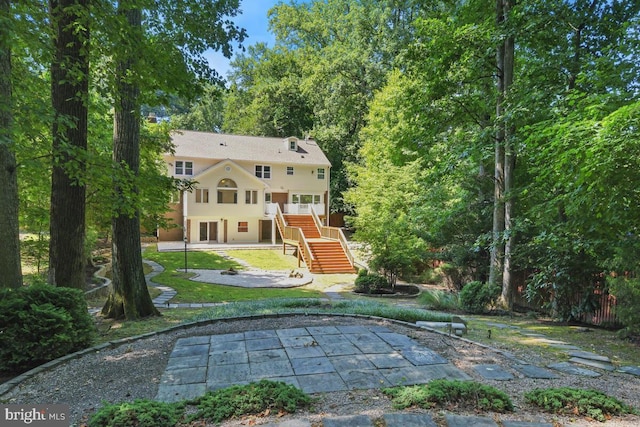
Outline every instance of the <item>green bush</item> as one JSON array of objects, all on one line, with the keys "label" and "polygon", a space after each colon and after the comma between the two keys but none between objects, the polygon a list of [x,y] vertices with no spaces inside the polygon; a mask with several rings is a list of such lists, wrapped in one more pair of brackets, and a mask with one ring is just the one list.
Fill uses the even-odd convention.
[{"label": "green bush", "polygon": [[379,274],[375,273],[370,273],[365,269],[359,271],[358,275],[355,280],[355,292],[360,293],[364,293],[369,294],[374,293],[378,293],[385,289],[390,289],[391,287],[385,277]]},{"label": "green bush", "polygon": [[640,307],[640,279],[633,279],[623,276],[621,277],[609,278],[608,281],[610,288],[610,293],[616,297],[615,313],[617,318],[625,328],[622,333],[629,334],[640,334],[640,310],[637,309]]},{"label": "green bush", "polygon": [[612,416],[632,413],[636,413],[631,407],[614,398],[595,390],[576,389],[564,387],[565,388],[536,389],[524,395],[525,399],[530,403],[548,412],[581,415],[603,422]]},{"label": "green bush", "polygon": [[427,290],[422,293],[419,298],[420,303],[424,304],[427,308],[435,310],[455,310],[460,308],[460,297],[458,293],[453,293],[438,289],[433,290]]},{"label": "green bush", "polygon": [[279,412],[293,413],[300,407],[308,406],[311,401],[309,396],[294,386],[281,382],[262,380],[256,383],[235,386],[208,392],[203,396],[188,402],[188,404],[197,405],[198,411],[189,417],[189,422],[197,420],[205,420],[209,422],[219,423],[226,419],[246,415],[263,413],[267,410]]},{"label": "green bush", "polygon": [[488,307],[495,304],[501,290],[498,286],[487,284],[478,281],[474,281],[466,284],[460,292],[460,304],[462,309],[469,313],[477,314],[485,312]]},{"label": "green bush", "polygon": [[427,409],[435,406],[448,407],[452,405],[461,406],[469,406],[477,410],[501,412],[512,411],[513,405],[508,395],[493,387],[470,381],[444,380],[434,380],[427,384],[405,387],[398,387],[383,389],[383,393],[391,397],[395,409],[403,409],[414,406]]},{"label": "green bush", "polygon": [[92,319],[88,313],[84,295],[81,290],[54,287],[49,285],[34,285],[14,290],[3,290],[0,294],[0,371],[22,371],[89,346],[93,341],[95,329]]},{"label": "green bush", "polygon": [[181,418],[183,411],[183,404],[176,404],[152,401],[150,400],[136,400],[133,402],[127,402],[115,404],[108,404],[104,406],[91,417],[88,422],[88,427],[174,427]]}]

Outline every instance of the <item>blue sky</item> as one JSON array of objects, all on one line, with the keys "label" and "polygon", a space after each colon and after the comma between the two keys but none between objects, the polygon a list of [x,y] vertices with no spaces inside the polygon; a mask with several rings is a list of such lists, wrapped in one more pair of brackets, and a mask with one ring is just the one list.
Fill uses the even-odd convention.
[{"label": "blue sky", "polygon": [[[268,30],[268,22],[267,11],[281,0],[241,0],[240,4],[241,14],[232,19],[239,26],[247,30],[248,38],[242,43],[246,47],[261,42],[266,42],[268,46],[273,47],[275,40],[274,36]],[[211,65],[221,76],[226,77],[229,70],[229,60],[220,53],[211,51],[205,55]]]}]

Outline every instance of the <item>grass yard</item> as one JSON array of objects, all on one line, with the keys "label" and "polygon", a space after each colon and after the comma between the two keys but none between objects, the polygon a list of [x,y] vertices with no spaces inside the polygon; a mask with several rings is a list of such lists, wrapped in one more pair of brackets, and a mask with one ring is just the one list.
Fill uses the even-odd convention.
[{"label": "grass yard", "polygon": [[206,309],[160,309],[162,316],[158,317],[152,317],[135,321],[120,321],[98,317],[96,326],[98,334],[96,344],[107,342],[139,335],[151,332],[158,331],[179,325],[202,314]]},{"label": "grass yard", "polygon": [[[640,366],[640,353],[637,346],[630,342],[617,337],[616,331],[589,326],[585,327],[568,326],[564,324],[537,319],[514,317],[482,316],[464,317],[469,319],[469,331],[466,337],[474,341],[490,345],[498,345],[511,351],[525,349],[536,352],[542,356],[547,356],[551,359],[569,359],[566,350],[554,348],[534,337],[521,335],[521,331],[543,334],[546,338],[576,345],[586,351],[609,356],[614,364],[623,366],[630,365]],[[517,327],[521,329],[499,329],[486,323],[503,323]],[[488,333],[489,328],[491,332],[491,339]]]},{"label": "grass yard", "polygon": [[224,253],[233,258],[242,260],[253,267],[260,269],[277,271],[280,270],[306,270],[306,267],[298,267],[297,257],[285,254],[280,249],[274,250],[275,249],[245,250],[228,250]]},{"label": "grass yard", "polygon": [[[316,289],[304,287],[285,289],[271,289],[263,288],[251,289],[197,282],[188,279],[194,275],[188,269],[218,269],[223,270],[231,268],[242,270],[243,266],[232,259],[226,258],[212,251],[187,252],[187,273],[184,272],[184,252],[158,252],[156,246],[149,246],[144,253],[144,258],[152,260],[164,266],[165,271],[154,277],[153,281],[171,287],[177,291],[177,295],[170,302],[175,303],[224,302],[273,298],[318,298],[324,295]],[[256,250],[255,252],[265,252],[256,257],[262,265],[266,265],[266,254],[275,255],[276,251],[268,251]],[[252,265],[250,256],[245,253],[250,251],[235,251],[243,253],[243,260]],[[285,262],[275,257],[274,265],[281,265]]]}]

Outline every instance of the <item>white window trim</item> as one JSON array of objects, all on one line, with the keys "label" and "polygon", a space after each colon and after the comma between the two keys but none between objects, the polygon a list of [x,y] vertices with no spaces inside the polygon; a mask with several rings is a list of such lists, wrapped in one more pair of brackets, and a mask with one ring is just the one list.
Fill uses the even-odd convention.
[{"label": "white window trim", "polygon": [[[195,203],[200,204],[208,204],[210,200],[210,193],[208,188],[197,188],[193,191],[195,191],[194,198],[195,196]],[[203,197],[205,193],[204,193],[206,190],[206,201],[203,201]],[[198,201],[198,198],[200,198],[200,201]]]},{"label": "white window trim", "polygon": [[[254,168],[254,173],[256,177],[263,179],[271,179],[272,174],[272,170],[271,165],[257,164],[256,164]],[[268,176],[265,175],[267,175],[266,168],[268,168]],[[260,168],[260,172],[258,172],[258,168]]]},{"label": "white window trim", "polygon": [[174,173],[175,175],[179,175],[192,176],[193,174],[193,161],[187,160],[176,160],[175,163],[174,169]]},{"label": "white window trim", "polygon": [[[245,190],[245,204],[252,205],[257,205],[258,203],[258,191],[256,190]],[[249,202],[247,202],[247,197],[249,198]]]}]

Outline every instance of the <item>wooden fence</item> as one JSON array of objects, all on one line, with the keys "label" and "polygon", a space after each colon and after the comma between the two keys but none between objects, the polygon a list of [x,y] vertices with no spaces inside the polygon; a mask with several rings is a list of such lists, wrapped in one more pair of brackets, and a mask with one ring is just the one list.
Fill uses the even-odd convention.
[{"label": "wooden fence", "polygon": [[[594,304],[596,308],[592,313],[579,315],[578,321],[597,326],[611,327],[621,325],[615,314],[616,298],[608,293],[604,287],[602,282],[598,281],[594,287]],[[543,305],[541,301],[528,301],[525,295],[525,276],[518,277],[517,283],[522,283],[516,287],[516,291],[514,297],[514,304],[519,307],[539,311],[544,311],[542,307]],[[575,304],[579,304],[584,295],[578,294],[574,296],[575,300]],[[552,295],[547,295],[546,298],[552,298]]]}]

